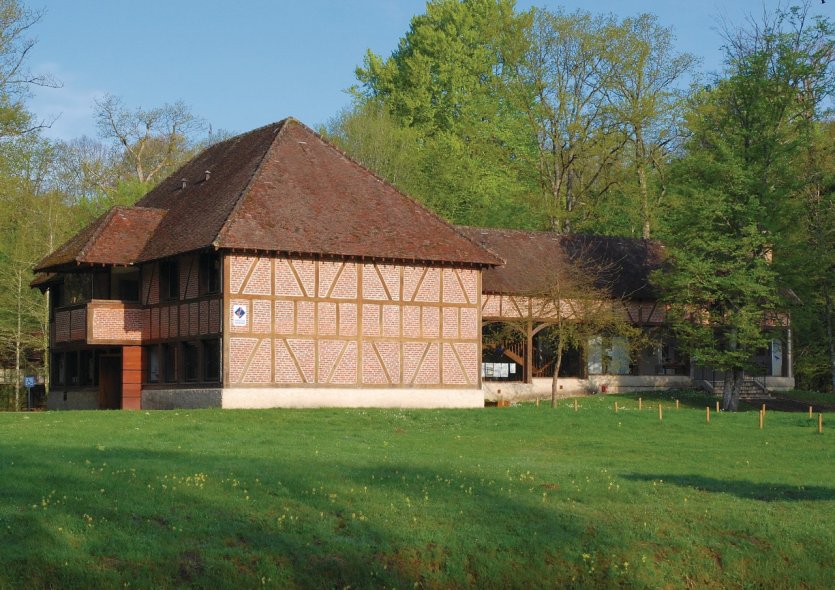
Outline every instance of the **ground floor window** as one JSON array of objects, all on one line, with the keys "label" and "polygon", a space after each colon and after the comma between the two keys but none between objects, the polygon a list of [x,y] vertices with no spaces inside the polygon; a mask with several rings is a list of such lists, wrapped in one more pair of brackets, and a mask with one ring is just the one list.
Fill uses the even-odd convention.
[{"label": "ground floor window", "polygon": [[175,344],[168,343],[162,345],[163,376],[166,383],[173,383],[177,381],[177,349]]},{"label": "ground floor window", "polygon": [[203,353],[204,382],[216,382],[220,381],[220,361],[221,357],[220,350],[220,342],[217,338],[212,340],[206,340],[202,341]]},{"label": "ground floor window", "polygon": [[181,346],[183,362],[183,377],[186,382],[193,382],[198,380],[199,372],[199,354],[198,347],[196,342],[183,342]]}]

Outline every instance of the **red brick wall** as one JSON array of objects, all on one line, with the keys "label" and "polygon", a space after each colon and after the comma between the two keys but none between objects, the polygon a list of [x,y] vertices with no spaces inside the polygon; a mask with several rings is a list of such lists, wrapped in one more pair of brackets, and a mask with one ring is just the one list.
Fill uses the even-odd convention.
[{"label": "red brick wall", "polygon": [[[479,271],[475,270],[402,265],[307,260],[229,255],[228,259],[229,308],[224,315],[229,338],[225,353],[226,383],[232,385],[300,386],[305,385],[395,387],[479,387]],[[247,326],[233,326],[231,311],[236,304],[247,307]]]}]

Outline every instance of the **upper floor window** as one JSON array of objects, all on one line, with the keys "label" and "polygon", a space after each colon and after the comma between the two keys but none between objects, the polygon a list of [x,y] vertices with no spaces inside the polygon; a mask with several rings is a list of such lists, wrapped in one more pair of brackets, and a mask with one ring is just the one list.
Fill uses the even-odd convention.
[{"label": "upper floor window", "polygon": [[140,290],[140,273],[138,268],[132,267],[123,268],[119,267],[112,268],[111,278],[112,282],[111,292],[118,300],[132,302],[138,302]]},{"label": "upper floor window", "polygon": [[166,300],[177,299],[179,296],[179,274],[178,263],[176,259],[162,260],[159,265],[159,270],[160,300]]},{"label": "upper floor window", "polygon": [[216,252],[204,252],[200,254],[199,263],[199,270],[200,292],[202,294],[218,293],[220,291],[221,277],[221,260],[220,255]]},{"label": "upper floor window", "polygon": [[89,272],[82,274],[68,274],[64,275],[64,282],[62,287],[59,292],[60,294],[59,306],[65,306],[89,302],[92,296],[92,276]]}]

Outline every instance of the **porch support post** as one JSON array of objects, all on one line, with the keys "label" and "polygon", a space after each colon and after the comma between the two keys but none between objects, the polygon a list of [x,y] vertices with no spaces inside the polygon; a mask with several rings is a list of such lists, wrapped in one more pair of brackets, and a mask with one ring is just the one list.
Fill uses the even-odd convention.
[{"label": "porch support post", "polygon": [[526,383],[532,383],[533,373],[533,324],[529,321],[526,325],[526,337],[525,360],[525,371]]}]

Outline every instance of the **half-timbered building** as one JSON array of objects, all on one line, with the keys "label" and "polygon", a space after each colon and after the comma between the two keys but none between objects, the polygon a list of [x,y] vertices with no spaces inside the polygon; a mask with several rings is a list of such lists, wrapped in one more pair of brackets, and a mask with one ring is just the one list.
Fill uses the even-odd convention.
[{"label": "half-timbered building", "polygon": [[299,122],[289,118],[211,146],[149,192],[134,207],[114,207],[38,264],[34,285],[50,293],[51,408],[117,408],[339,406],[481,407],[481,271],[503,261],[354,161]]},{"label": "half-timbered building", "polygon": [[[560,393],[615,392],[667,389],[696,386],[712,391],[721,389],[723,374],[693,362],[679,348],[666,320],[667,311],[651,281],[652,272],[661,268],[664,258],[664,247],[657,241],[628,238],[470,227],[460,227],[461,231],[473,241],[489,249],[505,260],[505,264],[485,269],[482,279],[482,327],[484,336],[482,372],[486,397],[522,398],[549,395],[555,366],[554,339],[547,333],[555,327],[557,313],[569,321],[576,321],[573,305],[585,303],[565,299],[557,312],[552,289],[557,281],[571,280],[571,274],[560,270],[574,266],[594,273],[595,294],[606,298],[627,321],[647,333],[649,344],[637,351],[622,337],[590,336],[589,341],[565,351],[559,374]],[[794,387],[791,365],[791,331],[788,317],[776,317],[768,324],[775,335],[768,348],[757,352],[754,365],[758,368],[748,376],[746,386],[751,394]],[[513,330],[500,329],[510,324]],[[499,333],[498,340],[489,336]]]}]

